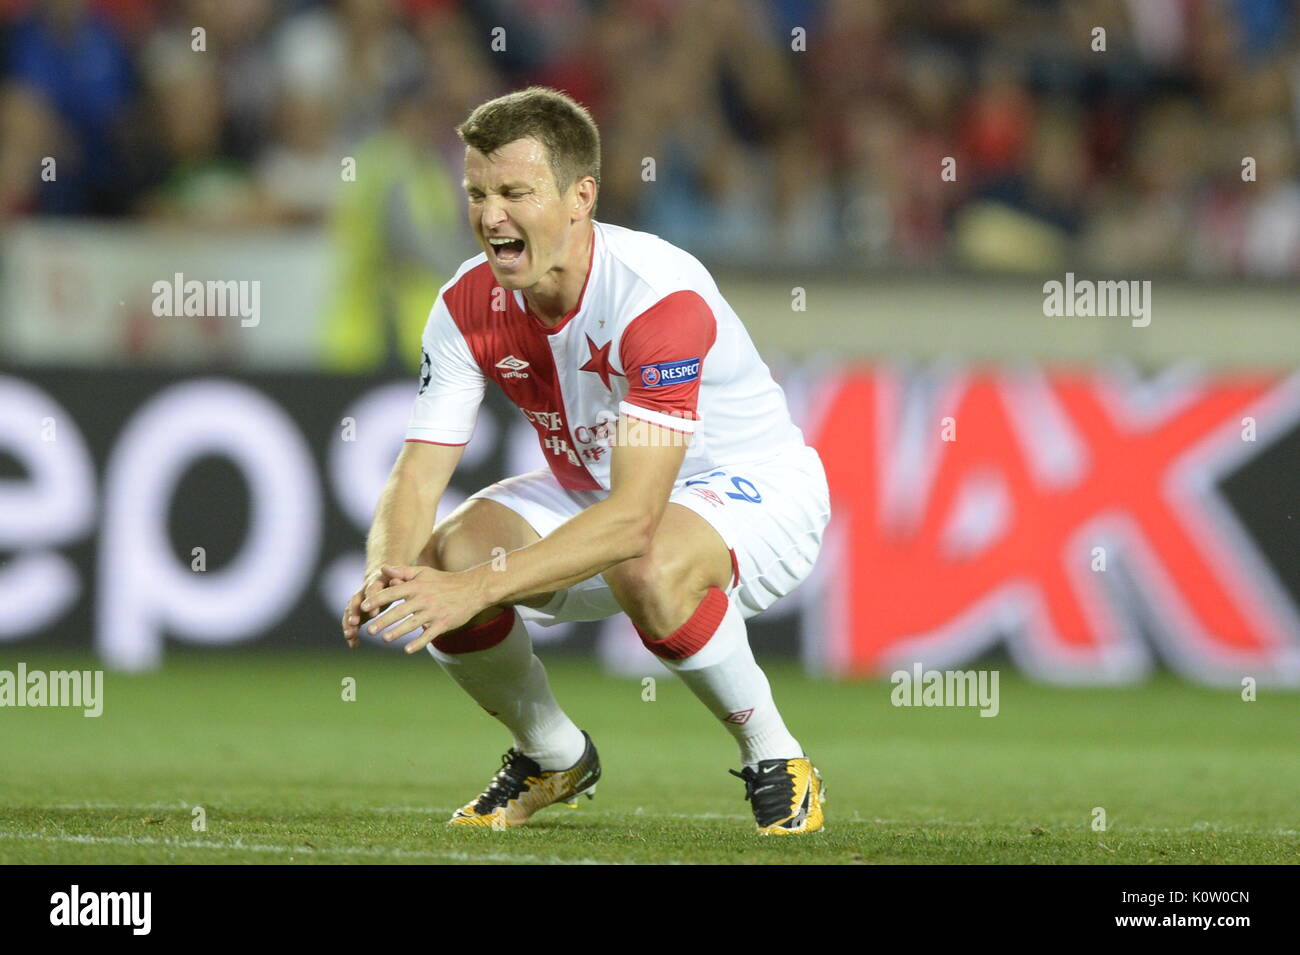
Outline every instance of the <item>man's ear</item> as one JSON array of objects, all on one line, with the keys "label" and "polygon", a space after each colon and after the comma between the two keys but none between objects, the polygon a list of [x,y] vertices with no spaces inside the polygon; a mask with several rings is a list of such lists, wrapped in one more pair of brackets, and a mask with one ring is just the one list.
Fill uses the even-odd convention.
[{"label": "man's ear", "polygon": [[577,221],[588,216],[594,208],[597,188],[596,180],[590,176],[578,178],[572,188],[574,198],[571,210],[574,220]]}]

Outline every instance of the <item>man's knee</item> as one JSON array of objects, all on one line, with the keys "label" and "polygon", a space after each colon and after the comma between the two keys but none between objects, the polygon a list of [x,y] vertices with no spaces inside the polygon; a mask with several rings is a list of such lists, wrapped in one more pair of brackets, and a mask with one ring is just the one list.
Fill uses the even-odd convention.
[{"label": "man's knee", "polygon": [[421,555],[420,563],[441,571],[452,572],[463,571],[491,559],[491,554],[484,555],[483,543],[473,533],[459,514],[454,514],[437,523]]},{"label": "man's knee", "polygon": [[652,548],[650,552],[641,557],[625,561],[605,572],[604,576],[620,606],[646,635],[654,639],[663,639],[679,628],[696,610],[711,586],[717,585],[697,561],[691,560],[689,555],[663,548]]},{"label": "man's knee", "polygon": [[[486,499],[469,500],[437,524],[421,553],[418,564],[446,572],[460,572],[500,558],[537,540],[538,536],[518,515],[501,505]],[[508,604],[486,608],[472,618],[468,625],[481,623],[498,615]],[[549,593],[517,602],[519,606],[543,607],[554,595]]]},{"label": "man's knee", "polygon": [[419,558],[419,564],[450,572],[459,572],[489,561],[538,540],[537,535],[521,517],[499,503],[487,499],[478,498],[467,501],[436,525]]},{"label": "man's knee", "polygon": [[623,562],[604,572],[604,576],[619,604],[643,633],[654,639],[665,639],[689,619],[712,587],[726,589],[731,579],[731,557],[721,536],[705,519],[687,507],[669,502],[649,550],[645,555]]}]

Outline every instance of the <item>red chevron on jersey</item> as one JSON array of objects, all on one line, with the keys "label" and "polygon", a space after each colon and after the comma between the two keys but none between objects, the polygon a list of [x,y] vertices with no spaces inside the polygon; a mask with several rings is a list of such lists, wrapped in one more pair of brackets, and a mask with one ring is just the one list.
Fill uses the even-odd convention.
[{"label": "red chevron on jersey", "polygon": [[[548,340],[550,334],[534,314],[498,285],[486,261],[468,273],[446,296],[447,306],[478,365],[524,413],[537,432],[539,443],[556,479],[566,488],[591,491],[600,487],[583,466],[575,448],[564,405],[561,386]],[[518,375],[518,369],[526,365],[530,373],[526,376]],[[505,305],[499,312],[490,307],[494,301]],[[481,307],[485,301],[490,306],[486,311]]]}]

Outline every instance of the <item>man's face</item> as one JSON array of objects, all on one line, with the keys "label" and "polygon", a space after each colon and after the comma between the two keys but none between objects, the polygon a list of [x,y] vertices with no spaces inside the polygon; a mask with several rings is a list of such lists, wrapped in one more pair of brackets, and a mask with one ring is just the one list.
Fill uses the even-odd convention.
[{"label": "man's face", "polygon": [[560,263],[569,226],[573,187],[560,195],[543,145],[530,137],[510,142],[488,157],[471,147],[466,150],[464,185],[468,196],[470,224],[487,254],[495,278],[505,289],[526,289],[536,284],[551,268]]}]

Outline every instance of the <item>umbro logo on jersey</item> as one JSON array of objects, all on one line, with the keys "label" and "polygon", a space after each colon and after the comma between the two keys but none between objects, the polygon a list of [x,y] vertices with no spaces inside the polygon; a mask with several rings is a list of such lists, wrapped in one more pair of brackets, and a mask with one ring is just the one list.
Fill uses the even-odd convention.
[{"label": "umbro logo on jersey", "polygon": [[508,356],[497,362],[495,367],[503,370],[502,378],[529,378],[529,374],[521,369],[529,368],[529,362],[519,359],[512,355]]}]

